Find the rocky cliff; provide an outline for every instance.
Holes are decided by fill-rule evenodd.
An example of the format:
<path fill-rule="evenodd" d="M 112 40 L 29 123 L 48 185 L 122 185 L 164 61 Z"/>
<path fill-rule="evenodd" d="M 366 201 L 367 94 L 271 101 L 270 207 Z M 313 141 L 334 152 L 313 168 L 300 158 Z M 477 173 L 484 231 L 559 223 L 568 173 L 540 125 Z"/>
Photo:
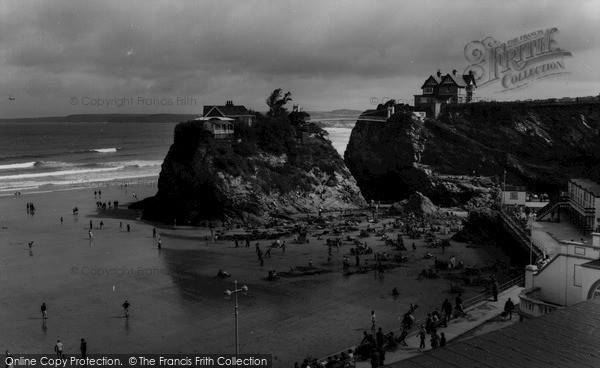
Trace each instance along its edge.
<path fill-rule="evenodd" d="M 565 186 L 569 177 L 584 177 L 600 181 L 600 104 L 596 102 L 576 103 L 516 103 L 496 103 L 457 104 L 448 108 L 436 119 L 416 120 L 410 113 L 398 106 L 395 114 L 384 122 L 358 121 L 352 132 L 344 160 L 367 199 L 401 200 L 418 191 L 429 197 L 437 205 L 458 205 L 481 197 L 493 200 L 497 193 L 497 185 L 502 179 L 505 169 L 507 184 L 527 186 L 530 190 L 552 193 Z"/>
<path fill-rule="evenodd" d="M 198 224 L 208 220 L 215 220 L 232 222 L 265 223 L 276 217 L 284 217 L 309 211 L 315 214 L 318 209 L 331 210 L 356 208 L 365 203 L 356 183 L 338 153 L 324 137 L 328 133 L 313 125 L 293 126 L 285 119 L 278 121 L 263 119 L 251 127 L 236 125 L 235 140 L 215 140 L 209 132 L 203 130 L 200 122 L 192 121 L 178 124 L 175 129 L 174 141 L 163 163 L 158 183 L 158 192 L 155 197 L 145 200 L 142 204 L 144 211 L 143 218 L 170 223 L 176 220 L 178 224 Z"/>

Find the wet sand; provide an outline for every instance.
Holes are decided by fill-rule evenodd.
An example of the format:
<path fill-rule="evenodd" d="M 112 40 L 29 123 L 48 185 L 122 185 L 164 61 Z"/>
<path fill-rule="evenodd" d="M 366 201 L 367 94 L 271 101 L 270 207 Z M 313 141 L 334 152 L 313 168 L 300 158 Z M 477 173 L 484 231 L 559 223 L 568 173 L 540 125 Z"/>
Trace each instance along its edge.
<path fill-rule="evenodd" d="M 89 353 L 234 353 L 234 299 L 224 296 L 224 290 L 233 288 L 234 279 L 249 287 L 248 293 L 239 295 L 239 331 L 240 353 L 273 353 L 275 367 L 288 367 L 308 356 L 322 357 L 360 343 L 362 331 L 370 329 L 370 311 L 375 309 L 378 325 L 386 331 L 400 327 L 398 318 L 408 309 L 409 302 L 419 304 L 416 317 L 420 318 L 435 307 L 440 307 L 444 298 L 454 298 L 449 289 L 450 281 L 443 278 L 435 280 L 417 280 L 417 274 L 434 261 L 421 259 L 427 251 L 447 259 L 452 253 L 466 264 L 487 265 L 495 259 L 488 248 L 467 248 L 465 244 L 455 243 L 441 256 L 441 249 L 430 249 L 417 239 L 417 251 L 403 252 L 410 260 L 378 277 L 372 272 L 347 276 L 342 275 L 341 255 L 349 255 L 350 245 L 346 241 L 339 253 L 333 248 L 333 265 L 327 265 L 326 236 L 321 240 L 309 235 L 310 244 L 295 244 L 288 238 L 285 253 L 274 247 L 262 268 L 258 262 L 253 241 L 250 248 L 235 248 L 233 241 L 206 241 L 209 230 L 204 228 L 170 227 L 156 228 L 162 238 L 162 250 L 158 252 L 156 239 L 152 238 L 153 224 L 115 218 L 115 214 L 96 210 L 93 190 L 87 189 L 6 197 L 0 197 L 0 294 L 4 296 L 0 305 L 3 332 L 0 336 L 0 349 L 18 353 L 51 353 L 57 338 L 64 342 L 66 354 L 78 354 L 79 339 L 86 338 Z M 288 271 L 290 267 L 307 266 L 310 258 L 315 267 L 332 271 L 316 275 L 266 281 L 267 270 Z M 118 200 L 122 209 L 134 199 L 119 188 L 102 188 L 104 202 Z M 372 236 L 364 240 L 377 252 L 398 253 Z M 156 187 L 135 189 L 139 198 L 154 194 Z M 43 324 L 39 307 L 43 301 L 48 305 L 48 320 Z M 126 299 L 131 303 L 129 319 L 124 318 L 121 305 Z M 464 295 L 465 299 L 482 291 L 481 287 L 469 287 Z M 231 278 L 219 279 L 214 276 L 220 268 L 232 274 Z M 35 216 L 28 215 L 25 210 L 27 201 L 36 205 Z M 92 243 L 87 239 L 90 219 L 94 226 Z M 33 255 L 29 254 L 27 243 L 34 240 Z M 261 240 L 261 249 L 266 250 L 271 241 Z M 390 293 L 396 286 L 401 296 L 394 298 Z M 73 216 L 70 209 L 79 206 L 79 216 Z M 125 224 L 131 224 L 132 232 L 126 233 Z M 101 231 L 98 227 L 101 219 L 105 225 Z M 395 239 L 395 229 L 387 233 Z M 354 270 L 354 257 L 350 256 L 351 265 Z M 123 230 L 119 230 L 119 221 L 123 221 Z M 405 237 L 408 248 L 412 242 Z M 58 221 L 63 215 L 64 225 Z"/>

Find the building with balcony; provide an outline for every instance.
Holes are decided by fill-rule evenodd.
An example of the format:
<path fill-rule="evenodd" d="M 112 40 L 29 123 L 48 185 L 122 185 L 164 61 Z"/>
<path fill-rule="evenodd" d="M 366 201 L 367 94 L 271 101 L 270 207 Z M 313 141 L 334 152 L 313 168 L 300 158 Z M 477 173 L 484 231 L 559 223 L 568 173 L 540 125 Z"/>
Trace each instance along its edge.
<path fill-rule="evenodd" d="M 476 87 L 475 77 L 472 71 L 465 75 L 458 75 L 456 70 L 453 70 L 451 74 L 443 75 L 439 69 L 434 77 L 432 74 L 424 83 L 421 88 L 423 94 L 414 96 L 414 111 L 421 111 L 426 113 L 428 117 L 437 117 L 445 105 L 453 103 L 466 103 L 472 101 L 474 91 Z"/>
<path fill-rule="evenodd" d="M 216 139 L 224 139 L 233 138 L 235 126 L 235 124 L 244 124 L 251 126 L 254 122 L 255 116 L 243 106 L 239 105 L 234 105 L 232 100 L 228 100 L 225 105 L 220 106 L 214 105 L 204 106 L 203 112 L 203 116 L 194 120 L 203 122 L 204 129 L 211 132 Z"/>
<path fill-rule="evenodd" d="M 600 233 L 592 233 L 592 242 L 560 241 L 560 252 L 549 260 L 540 268 L 534 265 L 526 265 L 525 278 L 525 289 L 521 292 L 518 313 L 523 318 L 537 317 L 548 313 L 560 308 L 573 305 L 586 300 L 600 295 Z"/>
<path fill-rule="evenodd" d="M 571 179 L 568 184 L 568 196 L 569 198 L 568 215 L 572 222 L 578 226 L 582 232 L 589 232 L 593 231 L 600 232 L 600 185 L 588 179 Z"/>

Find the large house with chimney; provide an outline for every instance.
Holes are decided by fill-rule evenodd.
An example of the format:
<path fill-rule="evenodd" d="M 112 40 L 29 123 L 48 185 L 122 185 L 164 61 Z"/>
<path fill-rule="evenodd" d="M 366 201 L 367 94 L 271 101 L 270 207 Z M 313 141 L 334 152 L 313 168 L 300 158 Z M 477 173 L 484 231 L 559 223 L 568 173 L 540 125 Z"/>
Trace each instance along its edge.
<path fill-rule="evenodd" d="M 427 117 L 437 117 L 445 105 L 455 103 L 467 103 L 472 101 L 474 90 L 477 88 L 474 75 L 472 71 L 465 75 L 458 75 L 456 70 L 443 76 L 439 69 L 435 75 L 431 75 L 426 80 L 422 86 L 422 95 L 414 95 L 414 111 L 421 111 L 426 113 Z"/>
<path fill-rule="evenodd" d="M 251 126 L 254 122 L 255 117 L 244 105 L 234 105 L 232 100 L 228 100 L 225 105 L 208 105 L 203 107 L 203 116 L 194 120 L 203 122 L 204 129 L 210 131 L 216 139 L 225 139 L 233 137 L 235 124 L 244 124 Z"/>

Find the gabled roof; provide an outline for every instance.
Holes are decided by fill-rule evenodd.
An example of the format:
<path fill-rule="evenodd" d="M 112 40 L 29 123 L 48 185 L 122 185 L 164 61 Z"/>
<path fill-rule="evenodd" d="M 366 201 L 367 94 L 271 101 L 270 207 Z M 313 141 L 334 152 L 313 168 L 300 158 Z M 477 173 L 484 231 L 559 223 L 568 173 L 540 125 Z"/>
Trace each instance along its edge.
<path fill-rule="evenodd" d="M 464 88 L 471 84 L 476 85 L 474 76 L 469 74 L 461 75 L 453 75 L 449 73 L 440 77 L 436 75 L 431 75 L 427 78 L 421 89 L 430 86 L 436 86 L 442 84 L 454 84 L 459 87 Z"/>
<path fill-rule="evenodd" d="M 212 105 L 210 106 L 204 106 L 203 112 L 203 116 L 215 116 L 215 115 L 227 117 L 246 116 L 250 116 L 253 114 L 244 107 L 246 106 L 238 105 L 230 105 L 222 106 Z"/>
<path fill-rule="evenodd" d="M 442 79 L 436 76 L 430 75 L 428 79 L 426 80 L 421 88 L 423 88 L 429 86 L 436 86 L 440 84 Z"/>

